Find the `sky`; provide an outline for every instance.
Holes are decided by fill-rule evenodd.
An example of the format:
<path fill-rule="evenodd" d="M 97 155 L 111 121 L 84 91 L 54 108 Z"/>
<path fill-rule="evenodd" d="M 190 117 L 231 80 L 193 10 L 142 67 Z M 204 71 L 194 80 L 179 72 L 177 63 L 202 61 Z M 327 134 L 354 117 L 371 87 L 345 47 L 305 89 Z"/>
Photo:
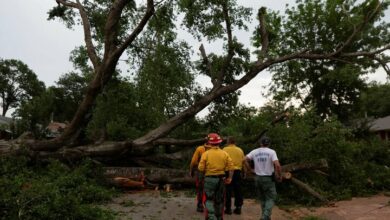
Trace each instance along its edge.
<path fill-rule="evenodd" d="M 12 1 L 0 0 L 0 58 L 5 59 L 17 59 L 27 64 L 37 75 L 39 80 L 45 82 L 46 86 L 54 85 L 61 75 L 73 70 L 73 66 L 69 59 L 70 52 L 77 46 L 83 44 L 83 34 L 80 27 L 70 30 L 65 27 L 65 25 L 58 21 L 47 21 L 47 12 L 56 4 L 55 0 L 10 0 Z M 269 72 L 263 71 L 253 80 L 241 89 L 240 102 L 252 106 L 259 107 L 266 102 L 266 98 L 262 96 L 263 87 L 271 84 L 271 76 Z M 295 0 L 238 0 L 239 3 L 247 7 L 252 7 L 255 11 L 262 6 L 283 12 L 286 4 L 294 4 Z M 380 69 L 377 73 L 369 76 L 369 80 L 375 80 L 381 82 L 386 81 L 386 75 L 384 71 Z M 247 45 L 249 45 L 250 35 L 241 33 L 238 33 L 239 38 Z M 211 48 L 206 47 L 206 51 L 215 52 L 220 45 L 210 45 Z M 205 42 L 199 42 L 193 41 L 193 48 L 199 48 L 200 44 Z M 248 33 L 252 33 L 256 24 L 252 24 Z"/>

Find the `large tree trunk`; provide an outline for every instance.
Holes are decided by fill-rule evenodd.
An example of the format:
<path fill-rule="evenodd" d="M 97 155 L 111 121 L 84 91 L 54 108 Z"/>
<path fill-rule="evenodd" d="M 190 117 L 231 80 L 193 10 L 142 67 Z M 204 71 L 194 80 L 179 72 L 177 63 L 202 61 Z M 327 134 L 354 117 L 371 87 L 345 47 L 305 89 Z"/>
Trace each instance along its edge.
<path fill-rule="evenodd" d="M 143 174 L 146 179 L 152 183 L 159 184 L 165 184 L 169 183 L 172 184 L 191 185 L 195 183 L 195 179 L 188 176 L 188 171 L 176 169 L 149 168 L 141 167 L 105 167 L 105 175 L 108 179 L 112 179 L 116 177 L 123 177 L 134 180 L 139 179 Z"/>
<path fill-rule="evenodd" d="M 113 184 L 120 187 L 128 187 L 132 188 L 136 187 L 155 186 L 167 184 L 174 184 L 182 186 L 194 186 L 195 182 L 195 178 L 190 177 L 187 170 L 154 168 L 136 167 L 105 167 L 105 172 L 104 174 L 108 181 Z M 282 175 L 284 182 L 290 182 L 319 200 L 325 203 L 329 203 L 328 199 L 317 192 L 307 184 L 295 178 L 291 172 L 327 169 L 328 167 L 326 160 L 322 159 L 311 162 L 293 163 L 282 166 Z M 244 181 L 253 181 L 253 175 L 247 177 Z"/>

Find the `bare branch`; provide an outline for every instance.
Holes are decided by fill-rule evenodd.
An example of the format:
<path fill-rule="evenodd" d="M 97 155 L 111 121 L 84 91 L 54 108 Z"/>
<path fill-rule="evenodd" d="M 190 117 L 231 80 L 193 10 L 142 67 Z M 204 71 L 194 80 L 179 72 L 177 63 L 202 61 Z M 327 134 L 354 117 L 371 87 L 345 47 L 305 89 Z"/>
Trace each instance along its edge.
<path fill-rule="evenodd" d="M 370 51 L 362 51 L 350 53 L 341 53 L 340 57 L 354 57 L 365 56 L 369 57 L 374 55 L 377 54 L 381 53 L 387 50 L 390 50 L 390 44 L 388 44 L 381 48 L 376 50 Z"/>
<path fill-rule="evenodd" d="M 390 69 L 386 62 L 377 57 L 372 58 L 377 61 L 383 68 L 385 72 L 386 72 L 389 77 L 390 77 Z"/>
<path fill-rule="evenodd" d="M 260 58 L 264 58 L 266 55 L 268 51 L 269 43 L 268 33 L 266 27 L 266 23 L 265 19 L 266 9 L 267 8 L 264 7 L 260 8 L 258 14 L 260 25 L 260 34 L 262 42 L 262 47 L 260 52 L 259 55 Z"/>
<path fill-rule="evenodd" d="M 207 55 L 205 51 L 204 45 L 202 43 L 200 47 L 199 48 L 199 49 L 201 53 L 201 57 L 202 56 L 204 64 L 205 64 L 207 69 L 205 70 L 207 71 L 206 74 L 210 77 L 213 84 L 215 87 L 215 83 L 212 77 L 212 73 L 211 64 L 208 59 Z"/>
<path fill-rule="evenodd" d="M 215 88 L 221 85 L 223 80 L 223 76 L 225 75 L 229 65 L 234 55 L 234 49 L 232 32 L 231 23 L 229 15 L 229 10 L 227 5 L 225 1 L 222 5 L 223 13 L 225 22 L 226 30 L 228 41 L 228 52 L 220 71 L 217 76 L 216 81 L 216 86 L 213 87 Z"/>
<path fill-rule="evenodd" d="M 225 21 L 227 37 L 228 37 L 228 42 L 229 52 L 232 52 L 233 48 L 233 39 L 232 34 L 231 23 L 229 15 L 228 7 L 227 7 L 226 3 L 223 3 L 222 5 L 223 9 L 223 13 Z"/>
<path fill-rule="evenodd" d="M 56 0 L 58 4 L 62 4 L 66 6 L 78 9 L 81 17 L 83 26 L 84 34 L 84 40 L 86 44 L 87 50 L 88 55 L 93 65 L 95 70 L 97 70 L 99 66 L 100 60 L 101 59 L 97 56 L 95 46 L 93 45 L 91 33 L 91 26 L 86 12 L 79 0 L 77 0 L 77 3 L 71 2 L 64 0 Z"/>

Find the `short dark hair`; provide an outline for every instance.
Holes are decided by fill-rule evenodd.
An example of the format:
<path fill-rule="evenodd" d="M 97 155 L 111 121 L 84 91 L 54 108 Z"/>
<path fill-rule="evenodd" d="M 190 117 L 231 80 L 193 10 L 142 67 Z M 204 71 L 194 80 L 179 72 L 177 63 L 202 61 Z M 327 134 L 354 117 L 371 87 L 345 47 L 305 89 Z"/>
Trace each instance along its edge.
<path fill-rule="evenodd" d="M 229 136 L 227 139 L 227 143 L 230 144 L 235 144 L 235 138 L 233 136 Z"/>
<path fill-rule="evenodd" d="M 268 146 L 272 143 L 271 142 L 270 138 L 269 138 L 265 136 L 263 137 L 259 140 L 259 144 L 263 146 Z"/>

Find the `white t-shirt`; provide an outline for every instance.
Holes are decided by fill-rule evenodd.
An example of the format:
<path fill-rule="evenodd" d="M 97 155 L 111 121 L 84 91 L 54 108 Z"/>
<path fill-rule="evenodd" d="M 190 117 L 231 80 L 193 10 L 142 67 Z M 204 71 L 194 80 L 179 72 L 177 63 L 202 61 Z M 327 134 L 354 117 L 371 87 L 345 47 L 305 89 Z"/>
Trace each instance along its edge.
<path fill-rule="evenodd" d="M 254 163 L 254 172 L 255 170 L 256 175 L 263 176 L 271 176 L 274 171 L 274 161 L 278 160 L 277 155 L 275 151 L 269 148 L 263 147 L 261 147 L 251 151 L 250 153 L 245 156 L 253 161 Z"/>

